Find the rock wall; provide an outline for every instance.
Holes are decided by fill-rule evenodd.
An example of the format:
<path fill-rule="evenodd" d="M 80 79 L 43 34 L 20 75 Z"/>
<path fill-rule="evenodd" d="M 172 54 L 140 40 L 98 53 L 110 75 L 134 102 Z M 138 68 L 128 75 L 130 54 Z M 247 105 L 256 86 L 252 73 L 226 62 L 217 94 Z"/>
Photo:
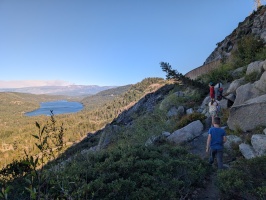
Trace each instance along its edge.
<path fill-rule="evenodd" d="M 191 78 L 191 79 L 195 79 L 199 76 L 203 74 L 205 74 L 210 71 L 218 67 L 221 62 L 220 60 L 215 60 L 217 61 L 214 61 L 210 63 L 203 65 L 192 70 L 185 74 L 185 76 Z"/>

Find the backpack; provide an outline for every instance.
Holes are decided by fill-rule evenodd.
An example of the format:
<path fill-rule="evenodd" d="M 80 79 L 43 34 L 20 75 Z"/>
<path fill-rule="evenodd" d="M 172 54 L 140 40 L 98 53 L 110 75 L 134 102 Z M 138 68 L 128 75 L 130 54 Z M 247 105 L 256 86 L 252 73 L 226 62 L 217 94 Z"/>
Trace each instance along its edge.
<path fill-rule="evenodd" d="M 217 93 L 217 99 L 218 101 L 222 100 L 223 96 L 222 97 L 223 93 L 223 89 L 224 88 L 220 87 L 220 82 L 219 85 Z"/>

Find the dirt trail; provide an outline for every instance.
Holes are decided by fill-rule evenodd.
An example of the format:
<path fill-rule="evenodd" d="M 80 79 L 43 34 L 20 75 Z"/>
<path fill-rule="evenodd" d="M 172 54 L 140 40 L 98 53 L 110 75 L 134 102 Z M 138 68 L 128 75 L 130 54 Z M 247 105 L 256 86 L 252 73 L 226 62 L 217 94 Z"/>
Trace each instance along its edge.
<path fill-rule="evenodd" d="M 198 194 L 196 199 L 200 200 L 203 199 L 217 200 L 221 199 L 221 197 L 219 193 L 219 191 L 216 185 L 216 172 L 211 172 L 209 177 L 206 180 L 204 188 L 200 190 Z M 194 154 L 198 155 L 204 160 L 208 161 L 208 157 L 209 157 L 206 152 L 206 142 L 208 134 L 208 130 L 204 130 L 200 136 L 189 143 L 189 151 Z"/>

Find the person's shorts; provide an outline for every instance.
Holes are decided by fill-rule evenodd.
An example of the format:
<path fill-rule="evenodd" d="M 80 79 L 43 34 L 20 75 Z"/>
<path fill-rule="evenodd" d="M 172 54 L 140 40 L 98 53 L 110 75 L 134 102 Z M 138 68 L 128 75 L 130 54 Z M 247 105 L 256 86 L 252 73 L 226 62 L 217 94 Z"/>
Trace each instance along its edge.
<path fill-rule="evenodd" d="M 212 116 L 216 116 L 217 114 L 217 112 L 215 111 L 211 111 L 210 114 Z"/>

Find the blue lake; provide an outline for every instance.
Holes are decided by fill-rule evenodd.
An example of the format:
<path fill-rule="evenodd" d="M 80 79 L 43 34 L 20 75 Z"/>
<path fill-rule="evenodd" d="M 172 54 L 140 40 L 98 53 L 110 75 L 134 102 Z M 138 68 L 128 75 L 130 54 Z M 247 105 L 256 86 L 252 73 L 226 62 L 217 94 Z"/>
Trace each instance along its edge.
<path fill-rule="evenodd" d="M 56 115 L 60 114 L 73 113 L 80 111 L 83 109 L 83 105 L 81 103 L 77 102 L 70 102 L 64 100 L 60 101 L 44 102 L 40 104 L 40 108 L 31 112 L 28 112 L 24 114 L 27 116 L 32 116 L 45 115 L 50 116 L 51 114 L 50 110 L 53 110 L 53 114 Z"/>

